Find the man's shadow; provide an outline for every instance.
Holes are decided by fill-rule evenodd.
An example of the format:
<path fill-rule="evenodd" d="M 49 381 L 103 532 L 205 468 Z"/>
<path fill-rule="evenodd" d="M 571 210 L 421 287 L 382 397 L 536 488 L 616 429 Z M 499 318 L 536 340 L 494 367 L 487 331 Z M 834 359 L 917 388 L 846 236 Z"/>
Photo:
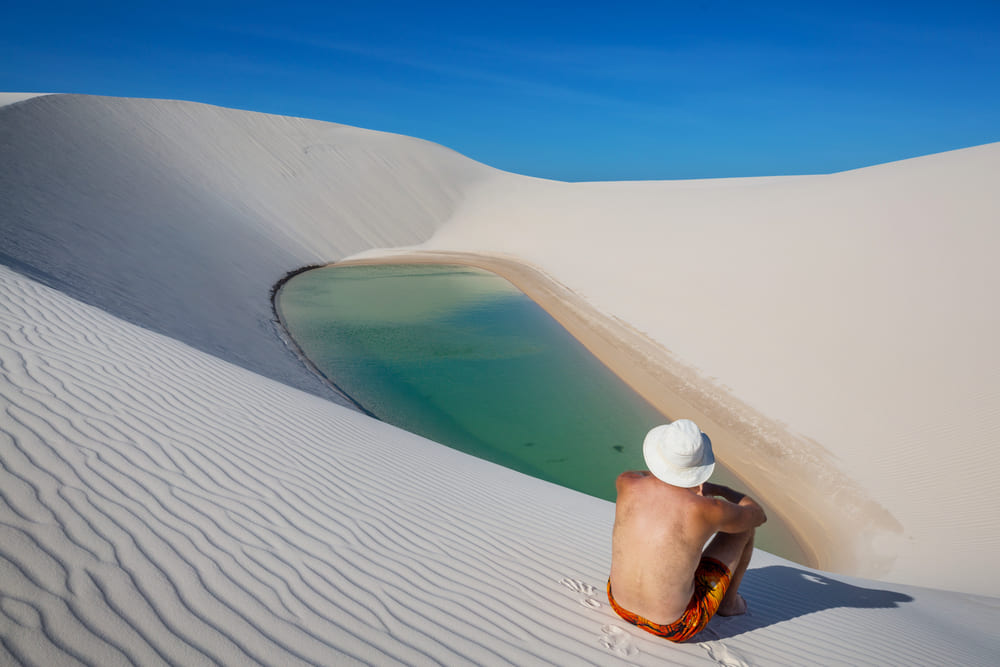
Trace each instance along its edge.
<path fill-rule="evenodd" d="M 812 613 L 839 607 L 854 608 L 897 608 L 902 603 L 913 601 L 913 597 L 893 591 L 864 588 L 845 583 L 816 572 L 780 565 L 747 570 L 740 587 L 740 592 L 747 601 L 749 613 L 738 617 L 715 617 L 708 627 L 718 639 L 730 637 Z"/>

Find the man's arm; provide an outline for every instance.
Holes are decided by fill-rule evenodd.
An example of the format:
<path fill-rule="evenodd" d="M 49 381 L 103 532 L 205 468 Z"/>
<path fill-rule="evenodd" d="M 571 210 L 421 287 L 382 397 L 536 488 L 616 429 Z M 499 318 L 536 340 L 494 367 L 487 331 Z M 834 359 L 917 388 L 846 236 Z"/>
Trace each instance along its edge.
<path fill-rule="evenodd" d="M 701 486 L 701 494 L 706 497 L 717 496 L 722 497 L 732 503 L 739 504 L 746 495 L 731 488 L 726 486 L 709 482 L 704 482 Z"/>
<path fill-rule="evenodd" d="M 754 500 L 748 496 L 726 486 L 705 482 L 701 488 L 701 492 L 704 497 L 709 498 L 712 502 L 707 505 L 707 509 L 711 523 L 716 526 L 718 531 L 728 533 L 739 533 L 762 525 L 767 519 L 762 507 Z M 723 501 L 715 500 L 713 496 L 722 497 Z"/>

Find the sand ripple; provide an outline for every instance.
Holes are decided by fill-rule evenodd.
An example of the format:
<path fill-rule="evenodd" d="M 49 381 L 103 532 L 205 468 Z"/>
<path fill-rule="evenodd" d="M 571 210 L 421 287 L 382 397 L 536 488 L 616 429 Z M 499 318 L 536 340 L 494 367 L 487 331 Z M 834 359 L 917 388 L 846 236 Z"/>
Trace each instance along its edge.
<path fill-rule="evenodd" d="M 821 585 L 804 578 L 808 571 L 762 553 L 746 584 L 756 616 L 713 623 L 710 641 L 678 647 L 644 637 L 611 614 L 600 593 L 607 568 L 612 505 L 462 455 L 126 323 L 0 267 L 0 407 L 0 662 L 32 664 L 281 664 L 593 664 L 715 661 L 724 664 L 870 660 L 925 656 L 929 644 L 975 663 L 1000 649 L 991 632 L 975 630 L 1000 620 L 995 599 L 983 598 L 972 614 L 958 594 L 862 588 L 829 578 Z M 846 645 L 835 638 L 868 631 L 874 623 L 894 628 L 879 647 Z M 974 624 L 941 631 L 930 609 L 943 600 Z"/>

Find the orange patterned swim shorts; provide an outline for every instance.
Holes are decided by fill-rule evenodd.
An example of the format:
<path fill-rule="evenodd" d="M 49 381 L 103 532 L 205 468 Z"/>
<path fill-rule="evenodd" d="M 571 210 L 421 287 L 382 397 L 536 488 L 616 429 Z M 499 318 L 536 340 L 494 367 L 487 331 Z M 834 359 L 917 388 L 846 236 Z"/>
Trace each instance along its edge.
<path fill-rule="evenodd" d="M 718 609 L 730 583 L 731 574 L 727 566 L 716 558 L 702 557 L 694 577 L 695 590 L 685 611 L 679 619 L 669 624 L 657 624 L 619 606 L 612 595 L 610 578 L 607 587 L 608 599 L 613 609 L 620 617 L 644 630 L 674 642 L 681 642 L 703 630 Z"/>

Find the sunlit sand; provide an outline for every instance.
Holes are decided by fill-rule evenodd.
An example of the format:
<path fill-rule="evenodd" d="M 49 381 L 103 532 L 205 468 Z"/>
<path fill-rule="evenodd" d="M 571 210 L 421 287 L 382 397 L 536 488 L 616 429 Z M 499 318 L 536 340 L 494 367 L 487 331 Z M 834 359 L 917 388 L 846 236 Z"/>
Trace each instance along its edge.
<path fill-rule="evenodd" d="M 0 664 L 208 663 L 601 664 L 993 664 L 1000 653 L 1000 582 L 987 559 L 997 547 L 1000 488 L 993 483 L 1000 393 L 997 238 L 1000 143 L 830 175 L 678 182 L 566 184 L 502 173 L 426 141 L 332 124 L 172 101 L 51 95 L 0 97 L 0 377 Z M 539 301 L 630 383 L 672 415 L 695 418 L 711 436 L 721 458 L 798 529 L 816 558 L 816 571 L 758 550 L 742 586 L 751 614 L 714 621 L 695 642 L 672 646 L 617 619 L 602 594 L 609 566 L 613 505 L 444 448 L 354 411 L 298 360 L 273 318 L 268 291 L 284 274 L 303 265 L 401 255 L 466 261 L 499 272 Z"/>

